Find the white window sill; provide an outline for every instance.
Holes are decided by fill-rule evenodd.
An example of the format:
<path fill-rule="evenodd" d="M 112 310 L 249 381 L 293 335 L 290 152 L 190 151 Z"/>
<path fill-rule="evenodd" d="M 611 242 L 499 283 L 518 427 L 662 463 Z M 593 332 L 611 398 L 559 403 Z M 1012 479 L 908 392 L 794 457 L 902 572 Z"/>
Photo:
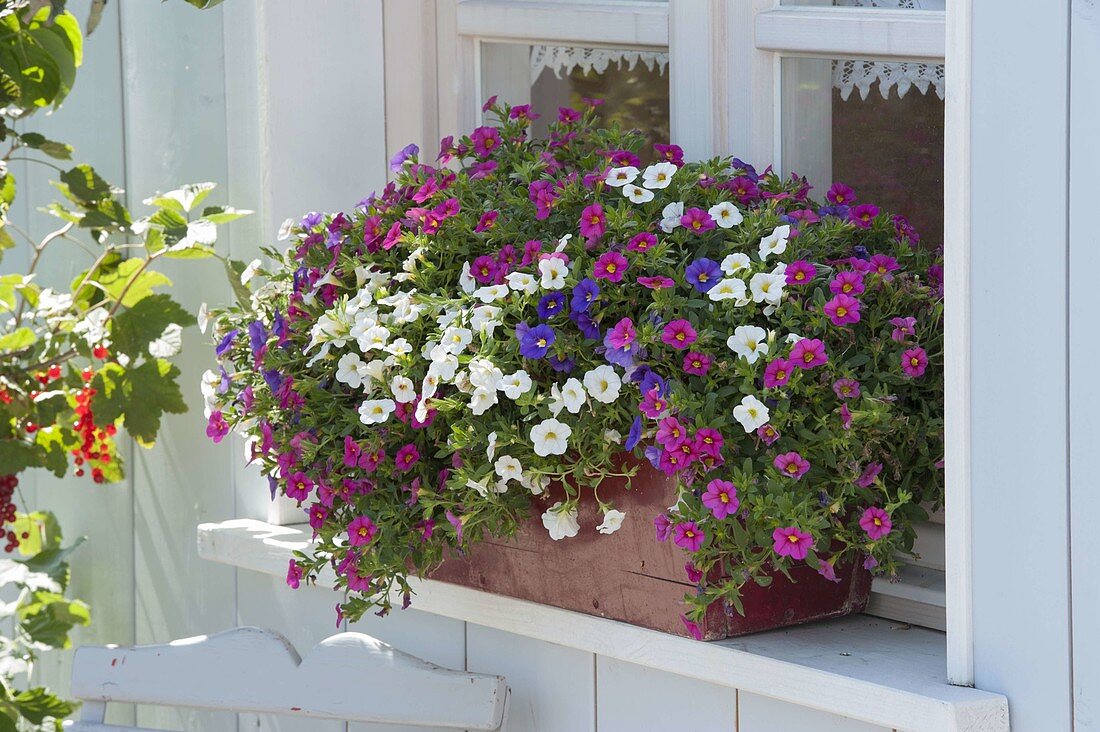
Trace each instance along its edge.
<path fill-rule="evenodd" d="M 945 635 L 935 631 L 905 626 L 868 616 L 859 616 L 721 641 L 704 643 L 609 620 L 439 582 L 415 581 L 414 607 L 420 610 L 673 673 L 900 730 L 1001 732 L 1009 730 L 1007 699 L 1002 695 L 946 684 Z M 273 526 L 256 520 L 240 519 L 198 526 L 199 553 L 202 558 L 283 577 L 293 550 L 303 549 L 311 541 L 308 526 Z M 331 585 L 332 576 L 321 578 L 321 584 Z"/>

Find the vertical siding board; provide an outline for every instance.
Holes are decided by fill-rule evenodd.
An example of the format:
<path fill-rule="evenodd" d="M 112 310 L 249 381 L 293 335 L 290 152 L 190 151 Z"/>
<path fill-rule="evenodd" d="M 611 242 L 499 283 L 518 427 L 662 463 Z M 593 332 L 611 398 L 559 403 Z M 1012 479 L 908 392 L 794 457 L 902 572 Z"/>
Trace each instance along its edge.
<path fill-rule="evenodd" d="M 634 732 L 645 729 L 675 729 L 681 732 L 734 732 L 736 721 L 736 691 L 731 688 L 708 683 L 609 658 L 598 656 L 596 662 L 597 729 L 601 732 Z"/>
<path fill-rule="evenodd" d="M 1096 70 L 1100 68 L 1100 7 L 1095 0 L 1073 0 L 1071 9 L 1070 110 L 1070 186 L 1069 199 L 1070 243 L 1069 282 L 1070 304 L 1070 473 L 1071 499 L 1074 719 L 1076 731 L 1100 730 L 1100 627 L 1100 568 L 1094 550 L 1095 519 L 1100 513 L 1100 484 L 1095 467 L 1097 448 L 1100 443 L 1100 393 L 1094 385 L 1100 356 L 1100 341 L 1096 323 L 1100 308 L 1100 293 L 1091 274 L 1100 271 L 1100 248 L 1090 211 L 1097 197 L 1096 171 L 1100 169 L 1100 147 L 1096 143 L 1097 121 L 1100 117 L 1100 99 L 1096 92 Z"/>
<path fill-rule="evenodd" d="M 778 730 L 813 730 L 813 732 L 891 732 L 888 728 L 795 705 L 758 695 L 740 691 L 738 695 L 738 721 L 737 732 L 774 732 Z"/>
<path fill-rule="evenodd" d="M 972 376 L 972 528 L 975 685 L 1008 696 L 1014 730 L 1069 729 L 1071 725 L 1067 473 L 1067 353 L 1066 240 L 1068 0 L 1051 0 L 1040 8 L 1030 0 L 972 0 L 971 237 Z M 1039 188 L 1026 195 L 1039 205 L 1009 213 L 1005 200 L 1038 184 Z M 1043 53 L 1009 53 L 1006 49 L 1041 48 Z M 1025 294 L 1031 287 L 1041 294 L 1033 297 Z"/>

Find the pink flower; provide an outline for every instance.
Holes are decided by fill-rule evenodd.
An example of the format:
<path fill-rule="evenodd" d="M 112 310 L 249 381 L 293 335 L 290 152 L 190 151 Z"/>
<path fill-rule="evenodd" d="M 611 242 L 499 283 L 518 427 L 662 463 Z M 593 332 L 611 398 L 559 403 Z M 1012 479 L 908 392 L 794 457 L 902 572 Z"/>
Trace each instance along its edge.
<path fill-rule="evenodd" d="M 456 544 L 461 545 L 463 541 L 464 531 L 464 523 L 462 519 L 451 511 L 447 510 L 444 514 L 456 532 Z"/>
<path fill-rule="evenodd" d="M 303 572 L 295 560 L 291 559 L 289 562 L 288 570 L 285 583 L 293 589 L 298 589 L 303 576 Z"/>
<path fill-rule="evenodd" d="M 701 498 L 703 504 L 709 509 L 716 519 L 724 519 L 728 516 L 736 513 L 739 506 L 736 486 L 731 482 L 719 479 L 714 479 L 709 482 L 706 489 Z"/>
<path fill-rule="evenodd" d="M 899 342 L 903 342 L 913 335 L 916 323 L 916 317 L 896 317 L 890 320 L 890 324 L 895 327 L 891 335 L 892 340 Z"/>
<path fill-rule="evenodd" d="M 924 374 L 928 364 L 927 354 L 923 348 L 918 346 L 904 351 L 901 357 L 901 363 L 902 369 L 906 375 L 912 378 L 918 378 Z"/>
<path fill-rule="evenodd" d="M 206 429 L 207 436 L 212 439 L 215 443 L 219 443 L 228 433 L 230 428 L 221 411 L 216 409 L 210 415 Z"/>
<path fill-rule="evenodd" d="M 476 232 L 483 232 L 491 229 L 499 216 L 499 211 L 492 210 L 484 213 L 480 218 L 478 223 L 474 230 Z"/>
<path fill-rule="evenodd" d="M 808 284 L 817 276 L 817 269 L 813 264 L 804 260 L 797 260 L 789 264 L 785 270 L 786 278 L 787 285 L 803 285 Z"/>
<path fill-rule="evenodd" d="M 657 239 L 654 234 L 647 232 L 643 232 L 636 235 L 628 242 L 627 247 L 628 250 L 639 252 L 644 252 L 657 245 Z"/>
<path fill-rule="evenodd" d="M 699 624 L 688 619 L 686 615 L 680 615 L 681 619 L 686 629 L 693 638 L 694 639 L 699 641 L 703 640 L 703 634 Z"/>
<path fill-rule="evenodd" d="M 772 536 L 774 544 L 774 551 L 780 556 L 787 556 L 795 560 L 801 560 L 805 559 L 813 545 L 813 540 L 811 534 L 801 531 L 797 526 L 790 526 L 775 529 Z"/>
<path fill-rule="evenodd" d="M 848 186 L 842 183 L 837 182 L 831 186 L 826 195 L 827 199 L 834 204 L 839 205 L 850 205 L 855 202 L 856 198 L 854 191 Z"/>
<path fill-rule="evenodd" d="M 878 462 L 871 462 L 864 470 L 855 482 L 856 485 L 863 488 L 867 488 L 871 486 L 883 468 L 882 464 Z"/>
<path fill-rule="evenodd" d="M 841 581 L 836 575 L 834 565 L 825 560 L 819 560 L 818 573 L 826 579 L 837 584 Z"/>
<path fill-rule="evenodd" d="M 862 204 L 849 209 L 849 221 L 860 228 L 870 228 L 874 219 L 879 213 L 879 207 L 868 204 Z"/>
<path fill-rule="evenodd" d="M 594 272 L 593 276 L 597 279 L 604 279 L 616 283 L 620 282 L 628 269 L 629 263 L 625 257 L 617 252 L 606 252 L 598 258 L 594 266 Z"/>
<path fill-rule="evenodd" d="M 654 520 L 654 526 L 656 534 L 656 539 L 660 542 L 664 542 L 668 540 L 671 534 L 672 523 L 665 514 L 659 514 Z"/>
<path fill-rule="evenodd" d="M 636 338 L 636 333 L 633 322 L 630 318 L 622 318 L 609 332 L 607 337 L 609 345 L 618 350 L 626 350 L 633 344 Z"/>
<path fill-rule="evenodd" d="M 306 500 L 314 487 L 314 483 L 308 476 L 301 472 L 295 472 L 289 476 L 287 480 L 286 495 L 291 498 L 300 502 Z"/>
<path fill-rule="evenodd" d="M 767 424 L 757 428 L 757 435 L 765 444 L 769 446 L 778 440 L 780 436 L 779 432 L 774 426 Z"/>
<path fill-rule="evenodd" d="M 878 566 L 878 561 L 872 555 L 868 554 L 865 559 L 863 563 L 863 568 L 869 571 L 873 569 Z"/>
<path fill-rule="evenodd" d="M 349 544 L 352 546 L 361 546 L 369 544 L 378 533 L 377 527 L 371 519 L 365 515 L 361 515 L 354 519 L 348 526 Z"/>
<path fill-rule="evenodd" d="M 586 207 L 582 212 L 579 224 L 579 228 L 580 234 L 588 239 L 598 239 L 606 232 L 606 218 L 601 205 L 597 202 Z"/>
<path fill-rule="evenodd" d="M 703 572 L 697 568 L 695 566 L 692 562 L 687 562 L 684 567 L 688 578 L 693 584 L 697 584 L 701 582 L 703 578 Z"/>
<path fill-rule="evenodd" d="M 655 290 L 665 289 L 673 287 L 675 284 L 674 280 L 665 276 L 647 276 L 637 278 L 638 283 L 650 289 Z"/>
<path fill-rule="evenodd" d="M 863 273 L 855 271 L 839 272 L 829 284 L 830 291 L 834 294 L 843 294 L 855 296 L 861 294 L 865 291 L 865 286 L 863 280 Z"/>
<path fill-rule="evenodd" d="M 676 545 L 686 550 L 693 552 L 699 551 L 706 537 L 704 532 L 700 529 L 694 521 L 677 523 L 673 531 L 673 540 Z"/>
<path fill-rule="evenodd" d="M 686 438 L 686 433 L 681 423 L 675 417 L 666 417 L 659 422 L 657 431 L 654 438 L 657 443 L 667 450 L 671 450 L 676 449 L 680 442 Z"/>
<path fill-rule="evenodd" d="M 716 458 L 720 457 L 722 448 L 724 444 L 724 439 L 718 430 L 710 428 L 702 428 L 695 433 L 693 444 L 696 453 L 701 456 L 710 456 Z"/>
<path fill-rule="evenodd" d="M 657 388 L 655 388 L 646 393 L 639 405 L 640 411 L 646 416 L 652 419 L 658 419 L 665 413 L 668 408 L 668 402 L 661 397 Z"/>
<path fill-rule="evenodd" d="M 823 311 L 835 326 L 842 326 L 859 322 L 860 318 L 860 302 L 852 296 L 844 294 L 837 294 L 823 306 Z"/>
<path fill-rule="evenodd" d="M 808 370 L 827 363 L 828 359 L 823 342 L 818 339 L 805 338 L 795 343 L 791 350 L 790 359 L 796 367 Z"/>
<path fill-rule="evenodd" d="M 810 463 L 806 460 L 797 452 L 792 451 L 787 453 L 781 454 L 776 456 L 773 462 L 774 467 L 786 476 L 799 480 L 811 467 Z"/>
<path fill-rule="evenodd" d="M 697 234 L 701 234 L 707 231 L 714 229 L 716 225 L 712 217 L 706 210 L 693 207 L 686 210 L 681 217 L 681 224 L 684 228 Z"/>
<path fill-rule="evenodd" d="M 846 404 L 842 404 L 840 410 L 842 426 L 843 430 L 848 430 L 851 428 L 852 420 L 852 415 L 850 410 Z"/>
<path fill-rule="evenodd" d="M 662 342 L 678 350 L 684 350 L 697 340 L 697 334 L 689 321 L 681 319 L 677 319 L 667 324 L 664 329 L 662 335 Z"/>
<path fill-rule="evenodd" d="M 791 362 L 782 358 L 776 358 L 768 364 L 765 370 L 764 377 L 764 386 L 767 388 L 776 388 L 786 385 L 790 380 L 793 367 Z"/>
<path fill-rule="evenodd" d="M 836 380 L 832 387 L 838 398 L 845 400 L 858 398 L 861 394 L 860 386 L 859 382 L 853 379 L 844 378 Z"/>
<path fill-rule="evenodd" d="M 702 376 L 707 374 L 712 363 L 712 358 L 705 354 L 696 351 L 692 351 L 684 355 L 683 364 L 683 371 L 688 374 Z"/>
<path fill-rule="evenodd" d="M 420 457 L 417 447 L 410 442 L 400 449 L 395 456 L 395 466 L 398 471 L 405 472 L 412 468 L 418 461 Z"/>
<path fill-rule="evenodd" d="M 877 507 L 868 507 L 864 512 L 859 522 L 860 526 L 866 533 L 871 540 L 875 541 L 889 534 L 892 529 L 892 522 L 889 515 L 884 509 Z"/>
<path fill-rule="evenodd" d="M 659 460 L 659 468 L 667 475 L 671 476 L 685 469 L 690 461 L 683 456 L 679 451 L 670 450 L 666 450 L 661 453 Z"/>
<path fill-rule="evenodd" d="M 358 466 L 368 473 L 373 473 L 385 458 L 385 452 L 381 449 L 377 449 L 363 454 L 360 458 Z"/>
<path fill-rule="evenodd" d="M 889 256 L 884 254 L 876 254 L 871 257 L 869 261 L 873 272 L 880 275 L 887 281 L 892 281 L 893 278 L 892 273 L 900 268 L 900 266 L 895 258 Z"/>
<path fill-rule="evenodd" d="M 499 131 L 495 128 L 483 126 L 476 129 L 471 133 L 470 138 L 473 144 L 473 148 L 478 157 L 487 157 L 501 145 L 501 136 Z"/>

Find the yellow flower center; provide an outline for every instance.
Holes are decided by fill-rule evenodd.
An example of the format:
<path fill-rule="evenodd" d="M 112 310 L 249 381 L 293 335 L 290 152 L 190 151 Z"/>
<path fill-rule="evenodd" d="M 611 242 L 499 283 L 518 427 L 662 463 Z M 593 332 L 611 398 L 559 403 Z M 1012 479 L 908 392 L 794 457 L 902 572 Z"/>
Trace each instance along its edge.
<path fill-rule="evenodd" d="M 799 542 L 799 537 L 793 534 L 788 536 L 788 541 L 793 544 Z"/>
<path fill-rule="evenodd" d="M 606 271 L 609 273 L 615 273 L 617 268 L 617 266 L 613 263 L 609 263 L 606 267 Z"/>
<path fill-rule="evenodd" d="M 729 497 L 727 493 L 721 492 L 719 495 L 719 499 L 721 503 L 728 504 L 729 502 Z"/>
<path fill-rule="evenodd" d="M 840 306 L 836 308 L 836 313 L 838 317 L 842 317 L 846 316 L 847 312 L 847 311 L 844 307 Z"/>

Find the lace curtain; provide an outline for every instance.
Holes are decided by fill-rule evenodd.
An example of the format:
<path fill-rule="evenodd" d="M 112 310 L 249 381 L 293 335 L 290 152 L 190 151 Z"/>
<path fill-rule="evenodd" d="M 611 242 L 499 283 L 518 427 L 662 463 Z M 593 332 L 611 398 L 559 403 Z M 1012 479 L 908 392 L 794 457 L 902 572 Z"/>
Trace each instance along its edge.
<path fill-rule="evenodd" d="M 852 60 L 838 60 L 833 62 L 833 86 L 840 91 L 841 99 L 848 100 L 853 91 L 857 91 L 862 99 L 866 99 L 875 83 L 883 98 L 888 98 L 892 89 L 902 98 L 914 87 L 923 95 L 932 88 L 940 99 L 944 99 L 944 68 L 942 64 Z M 531 76 L 532 85 L 547 68 L 560 78 L 574 71 L 603 73 L 613 64 L 620 68 L 632 69 L 638 64 L 665 74 L 669 61 L 669 54 L 664 52 L 566 46 L 534 45 L 531 54 Z M 834 0 L 837 6 L 906 9 L 944 10 L 946 0 Z"/>

